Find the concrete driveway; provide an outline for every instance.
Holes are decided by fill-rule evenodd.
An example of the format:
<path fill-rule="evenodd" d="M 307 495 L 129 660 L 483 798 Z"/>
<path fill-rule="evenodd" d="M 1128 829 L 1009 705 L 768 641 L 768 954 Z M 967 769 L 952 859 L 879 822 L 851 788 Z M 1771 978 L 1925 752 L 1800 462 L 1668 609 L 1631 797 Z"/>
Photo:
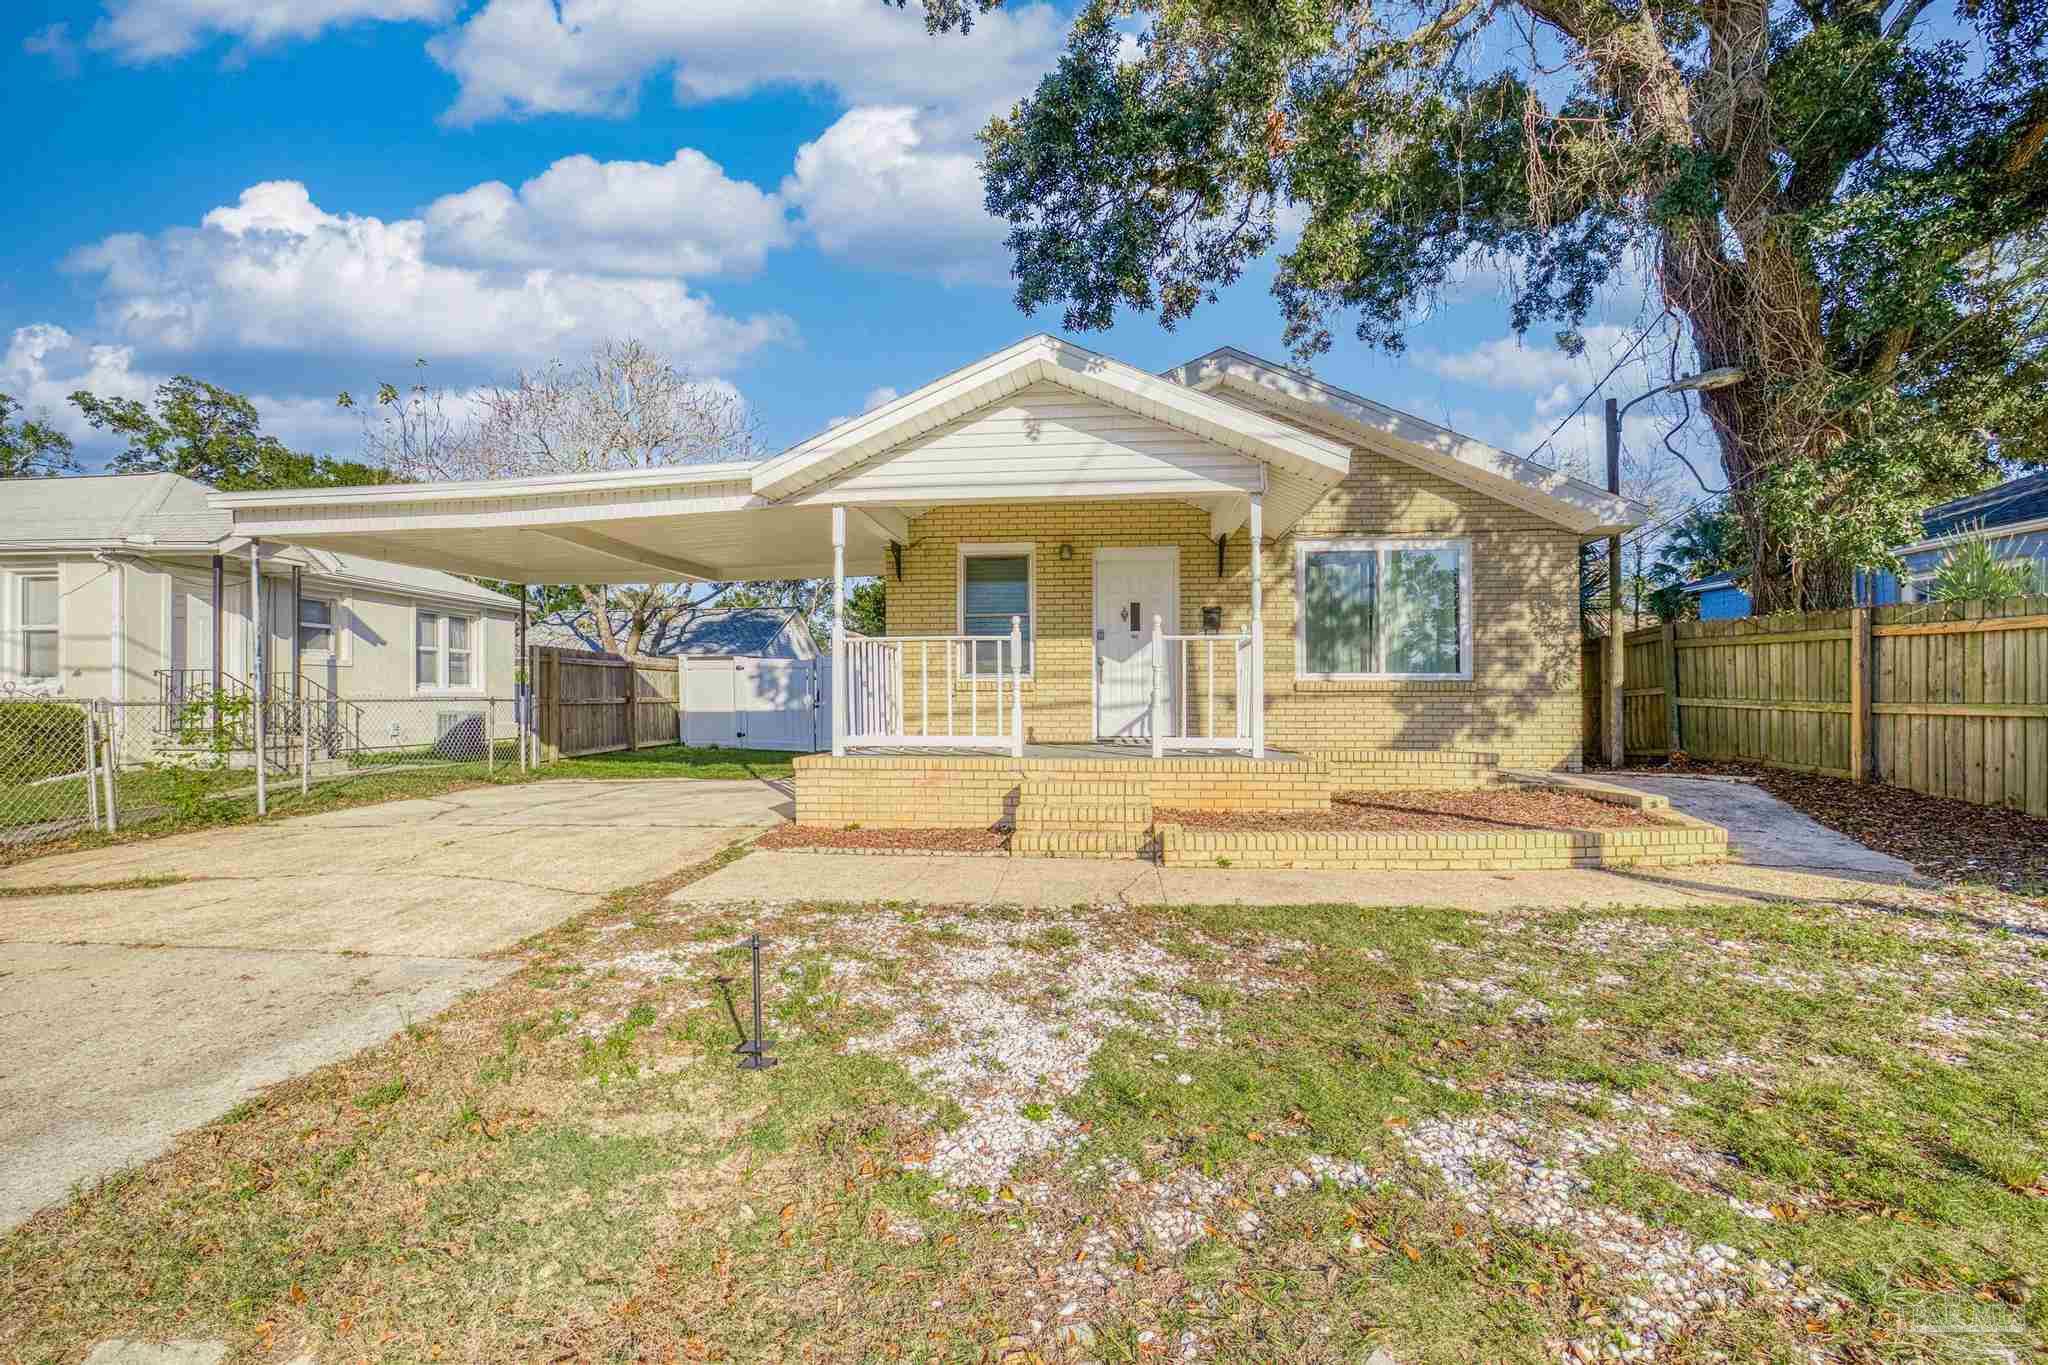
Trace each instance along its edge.
<path fill-rule="evenodd" d="M 790 817 L 787 791 L 759 781 L 553 781 L 472 791 L 52 857 L 0 871 L 0 888 L 74 887 L 163 875 L 194 879 L 159 888 L 0 899 L 0 1231 L 13 1226 L 72 1186 L 155 1155 L 178 1132 L 217 1115 L 263 1087 L 356 1052 L 513 969 L 486 956 L 597 904 L 608 891 L 654 879 L 708 857 L 746 832 Z"/>

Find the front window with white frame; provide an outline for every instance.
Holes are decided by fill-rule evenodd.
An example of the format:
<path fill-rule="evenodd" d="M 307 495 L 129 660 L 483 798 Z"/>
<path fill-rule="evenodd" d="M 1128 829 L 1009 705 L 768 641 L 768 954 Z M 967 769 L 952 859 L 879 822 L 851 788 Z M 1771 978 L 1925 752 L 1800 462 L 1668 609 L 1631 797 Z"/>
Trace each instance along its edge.
<path fill-rule="evenodd" d="M 1028 674 L 1032 667 L 1034 624 L 1035 549 L 1031 544 L 961 545 L 959 552 L 958 599 L 958 629 L 964 635 L 978 638 L 963 649 L 962 671 L 970 674 L 1004 672 L 1012 665 L 1004 642 L 1010 638 L 1013 618 L 1017 618 L 1022 638 L 1022 671 Z"/>
<path fill-rule="evenodd" d="M 22 576 L 18 581 L 19 656 L 17 660 L 17 676 L 24 682 L 52 682 L 59 676 L 59 620 L 60 602 L 59 581 L 56 575 Z"/>
<path fill-rule="evenodd" d="M 481 686 L 481 674 L 476 661 L 476 648 L 480 633 L 480 622 L 475 618 L 421 610 L 415 614 L 415 684 L 419 690 L 475 690 Z"/>
<path fill-rule="evenodd" d="M 1347 539 L 1296 542 L 1296 586 L 1298 606 L 1297 674 L 1308 679 L 1469 679 L 1471 675 L 1471 550 L 1465 540 Z"/>

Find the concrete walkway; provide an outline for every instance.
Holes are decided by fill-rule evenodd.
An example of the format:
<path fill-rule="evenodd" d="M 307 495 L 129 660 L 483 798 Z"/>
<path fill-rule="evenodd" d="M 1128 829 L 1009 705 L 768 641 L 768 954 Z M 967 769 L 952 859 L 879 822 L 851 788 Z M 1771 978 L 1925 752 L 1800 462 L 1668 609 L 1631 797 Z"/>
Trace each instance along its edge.
<path fill-rule="evenodd" d="M 492 788 L 56 856 L 0 871 L 0 885 L 16 889 L 86 885 L 162 875 L 195 879 L 159 888 L 0 899 L 0 1230 L 13 1226 L 69 1188 L 159 1153 L 174 1134 L 216 1116 L 265 1086 L 357 1052 L 513 969 L 486 956 L 597 904 L 605 893 L 699 862 L 746 832 L 788 817 L 787 792 L 760 781 L 548 782 Z"/>
<path fill-rule="evenodd" d="M 674 894 L 672 904 L 908 903 L 936 905 L 1008 905 L 1035 908 L 1112 904 L 1140 906 L 1216 904 L 1272 905 L 1343 904 L 1367 906 L 1444 905 L 1484 912 L 1521 908 L 1621 905 L 1724 904 L 1741 901 L 1862 901 L 1906 883 L 1863 875 L 1846 876 L 1737 864 L 1637 871 L 1580 869 L 1543 872 L 1354 872 L 1159 867 L 1138 861 L 861 855 L 795 852 L 758 852 Z"/>
<path fill-rule="evenodd" d="M 1729 831 L 1731 854 L 1738 861 L 1762 867 L 1794 869 L 1894 882 L 1915 876 L 1909 863 L 1871 849 L 1822 825 L 1752 783 L 1736 780 L 1656 774 L 1619 774 L 1603 772 L 1596 776 L 1600 782 L 1665 796 L 1678 811 L 1721 826 Z"/>

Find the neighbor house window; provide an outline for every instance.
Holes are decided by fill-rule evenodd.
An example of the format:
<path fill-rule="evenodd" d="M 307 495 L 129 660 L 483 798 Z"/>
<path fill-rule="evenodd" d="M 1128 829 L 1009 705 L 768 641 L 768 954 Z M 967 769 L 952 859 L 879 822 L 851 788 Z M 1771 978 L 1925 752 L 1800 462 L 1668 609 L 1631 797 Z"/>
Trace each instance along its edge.
<path fill-rule="evenodd" d="M 1007 651 L 1001 644 L 1011 633 L 1013 617 L 1020 620 L 1023 645 L 1022 669 L 1030 671 L 1033 651 L 1033 559 L 1030 545 L 961 546 L 959 565 L 959 622 L 962 635 L 991 638 L 969 644 L 963 651 L 963 672 L 994 673 L 1001 661 L 1007 662 Z"/>
<path fill-rule="evenodd" d="M 423 688 L 471 689 L 480 683 L 474 651 L 481 624 L 476 619 L 423 611 L 416 614 L 415 656 L 416 660 L 416 686 Z"/>
<path fill-rule="evenodd" d="M 471 622 L 467 619 L 451 617 L 447 621 L 447 682 L 450 687 L 466 687 L 472 684 Z"/>
<path fill-rule="evenodd" d="M 303 653 L 333 653 L 335 648 L 334 603 L 327 599 L 306 597 L 300 600 L 297 626 L 299 646 Z"/>
<path fill-rule="evenodd" d="M 20 675 L 24 680 L 43 681 L 54 680 L 58 675 L 58 623 L 59 601 L 58 579 L 54 576 L 22 577 L 20 585 L 21 656 L 19 662 Z"/>
<path fill-rule="evenodd" d="M 1298 674 L 1311 677 L 1469 678 L 1470 672 L 1470 546 L 1464 541 L 1347 540 L 1297 542 L 1297 592 L 1299 604 Z"/>
<path fill-rule="evenodd" d="M 440 658 L 440 635 L 442 618 L 434 613 L 421 612 L 416 615 L 416 685 L 423 687 L 436 687 L 441 685 Z"/>

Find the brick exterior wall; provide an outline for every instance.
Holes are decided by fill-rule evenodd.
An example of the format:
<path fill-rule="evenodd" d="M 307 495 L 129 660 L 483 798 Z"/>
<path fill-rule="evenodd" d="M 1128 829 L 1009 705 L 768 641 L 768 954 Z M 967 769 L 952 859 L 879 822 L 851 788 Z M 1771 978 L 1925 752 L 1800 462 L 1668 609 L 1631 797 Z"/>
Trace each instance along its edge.
<path fill-rule="evenodd" d="M 1308 754 L 1347 749 L 1449 749 L 1494 755 L 1507 767 L 1578 770 L 1581 759 L 1577 537 L 1527 512 L 1369 451 L 1356 450 L 1350 474 L 1293 528 L 1263 547 L 1268 743 Z M 1093 738 L 1093 556 L 1098 547 L 1172 546 L 1178 550 L 1179 619 L 1168 631 L 1198 632 L 1204 605 L 1221 607 L 1225 635 L 1249 623 L 1248 531 L 1241 527 L 1226 543 L 1221 575 L 1203 511 L 1171 500 L 939 506 L 913 522 L 901 579 L 885 578 L 889 632 L 898 636 L 957 632 L 958 548 L 963 542 L 1035 544 L 1036 653 L 1033 678 L 1024 684 L 1025 728 L 1033 742 L 1084 742 Z M 1467 682 L 1323 682 L 1295 677 L 1295 541 L 1350 536 L 1462 537 L 1470 540 L 1473 560 L 1473 678 Z M 904 686 L 913 705 L 922 685 L 912 660 Z M 966 689 L 956 685 L 956 705 L 964 727 Z M 982 685 L 983 726 L 994 691 Z M 942 685 L 933 685 L 933 707 L 942 707 Z M 1189 690 L 1204 697 L 1206 683 L 1197 677 Z M 1219 715 L 1230 689 L 1219 684 Z"/>

